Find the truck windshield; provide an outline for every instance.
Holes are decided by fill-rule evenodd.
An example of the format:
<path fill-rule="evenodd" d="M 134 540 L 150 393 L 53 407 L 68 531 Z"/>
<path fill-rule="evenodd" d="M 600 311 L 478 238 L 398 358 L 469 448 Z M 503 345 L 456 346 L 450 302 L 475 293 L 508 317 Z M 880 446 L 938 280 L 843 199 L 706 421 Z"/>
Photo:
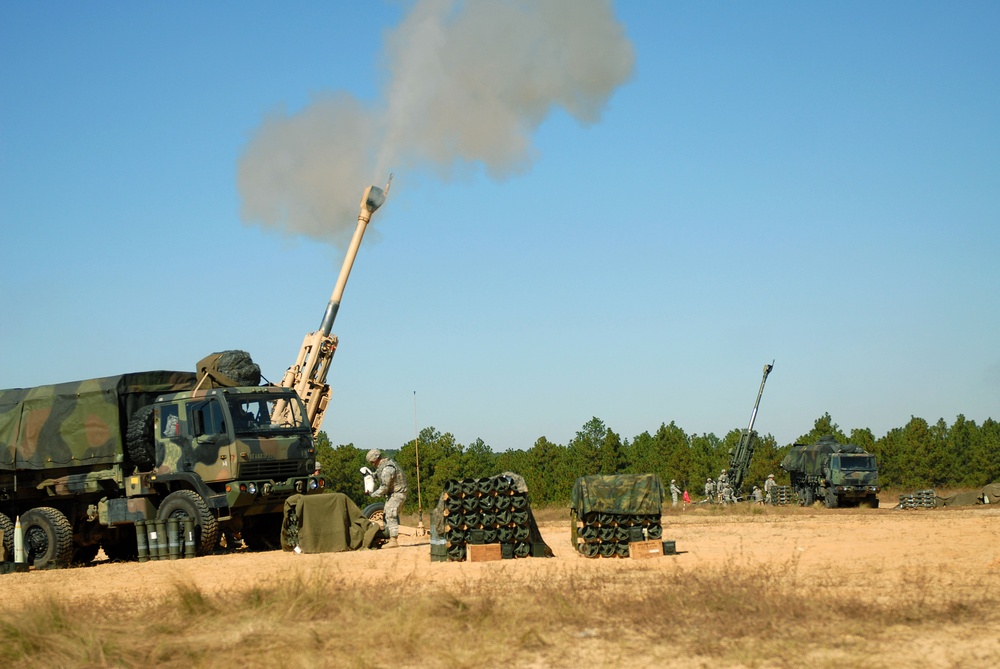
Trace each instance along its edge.
<path fill-rule="evenodd" d="M 227 397 L 236 435 L 253 436 L 263 436 L 284 433 L 300 433 L 309 432 L 311 428 L 305 420 L 303 406 L 298 397 L 285 394 L 279 395 L 255 394 L 251 396 L 231 396 Z"/>
<path fill-rule="evenodd" d="M 872 471 L 876 469 L 874 458 L 870 455 L 840 455 L 840 469 L 843 471 Z"/>

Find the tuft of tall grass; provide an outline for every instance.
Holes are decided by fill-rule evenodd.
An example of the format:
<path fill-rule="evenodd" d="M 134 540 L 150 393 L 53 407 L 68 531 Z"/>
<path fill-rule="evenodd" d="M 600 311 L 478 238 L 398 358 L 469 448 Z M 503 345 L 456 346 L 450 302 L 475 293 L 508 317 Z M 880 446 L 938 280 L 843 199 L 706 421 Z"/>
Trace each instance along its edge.
<path fill-rule="evenodd" d="M 377 587 L 362 587 L 343 574 L 315 573 L 209 593 L 189 584 L 178 584 L 169 596 L 147 604 L 140 614 L 115 600 L 73 605 L 49 598 L 21 611 L 0 613 L 0 660 L 10 667 L 140 667 L 240 669 L 250 666 L 426 667 L 531 666 L 581 666 L 635 659 L 633 667 L 686 659 L 716 666 L 760 666 L 759 657 L 771 658 L 765 666 L 794 666 L 792 658 L 820 647 L 833 648 L 840 667 L 860 664 L 875 648 L 891 648 L 900 632 L 916 636 L 945 624 L 995 629 L 1000 619 L 1000 591 L 983 583 L 954 589 L 942 575 L 916 571 L 904 575 L 892 591 L 845 588 L 845 578 L 832 574 L 825 580 L 799 578 L 797 559 L 757 565 L 733 556 L 723 565 L 690 569 L 664 568 L 664 560 L 591 562 L 540 571 L 497 562 L 495 569 L 463 571 L 458 564 L 449 582 L 422 582 L 418 574 Z"/>

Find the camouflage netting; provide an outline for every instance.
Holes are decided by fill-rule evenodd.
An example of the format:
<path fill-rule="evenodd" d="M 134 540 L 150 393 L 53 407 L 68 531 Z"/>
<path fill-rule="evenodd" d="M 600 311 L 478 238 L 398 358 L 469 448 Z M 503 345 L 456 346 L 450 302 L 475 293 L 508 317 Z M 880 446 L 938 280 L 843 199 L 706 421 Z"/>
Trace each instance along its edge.
<path fill-rule="evenodd" d="M 800 472 L 810 475 L 821 475 L 822 467 L 826 456 L 833 453 L 866 453 L 863 449 L 857 445 L 837 443 L 833 437 L 825 436 L 816 443 L 809 445 L 797 444 L 792 447 L 780 464 L 781 468 L 788 472 Z"/>
<path fill-rule="evenodd" d="M 199 383 L 204 377 L 208 377 L 208 382 L 201 387 L 227 387 L 256 386 L 260 385 L 261 377 L 260 367 L 252 359 L 248 352 L 240 350 L 229 350 L 221 352 L 214 353 L 198 362 L 197 371 Z"/>
<path fill-rule="evenodd" d="M 658 540 L 664 535 L 661 520 L 664 491 L 660 478 L 656 474 L 622 475 L 580 477 L 575 482 L 572 494 L 571 524 L 571 540 L 576 550 L 586 557 L 630 557 L 629 544 L 637 541 Z"/>
<path fill-rule="evenodd" d="M 432 514 L 432 542 L 435 534 L 446 539 L 447 560 L 460 561 L 466 558 L 468 544 L 501 544 L 501 558 L 552 557 L 552 552 L 542 538 L 528 501 L 527 487 L 522 476 L 512 472 L 505 472 L 497 476 L 482 478 L 453 479 L 445 482 L 444 489 Z"/>
<path fill-rule="evenodd" d="M 933 489 L 919 490 L 913 493 L 900 495 L 898 509 L 912 509 L 942 507 L 967 506 L 983 504 L 1000 504 L 1000 482 L 985 485 L 980 490 L 960 492 L 945 496 L 938 496 Z"/>
<path fill-rule="evenodd" d="M 0 390 L 0 470 L 26 469 L 34 470 L 87 465 L 104 466 L 122 461 L 122 438 L 128 419 L 141 408 L 150 405 L 159 394 L 192 389 L 195 377 L 188 372 L 150 371 L 23 389 Z"/>

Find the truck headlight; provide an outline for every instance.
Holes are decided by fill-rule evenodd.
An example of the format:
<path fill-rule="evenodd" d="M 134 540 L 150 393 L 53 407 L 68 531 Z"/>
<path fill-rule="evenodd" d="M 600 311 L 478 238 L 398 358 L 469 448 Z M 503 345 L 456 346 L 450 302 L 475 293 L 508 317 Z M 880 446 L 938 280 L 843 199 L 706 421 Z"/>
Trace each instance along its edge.
<path fill-rule="evenodd" d="M 247 492 L 250 494 L 256 494 L 257 490 L 257 487 L 255 483 L 251 482 L 247 484 Z"/>
<path fill-rule="evenodd" d="M 313 478 L 309 478 L 308 484 L 309 490 L 316 490 L 319 486 L 317 479 Z"/>

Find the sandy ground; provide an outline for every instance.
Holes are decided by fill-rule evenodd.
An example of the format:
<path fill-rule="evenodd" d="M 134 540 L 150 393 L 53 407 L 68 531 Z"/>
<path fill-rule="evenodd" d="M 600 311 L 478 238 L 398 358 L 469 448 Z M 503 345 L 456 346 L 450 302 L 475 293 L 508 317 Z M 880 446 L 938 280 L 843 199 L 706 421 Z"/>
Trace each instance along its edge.
<path fill-rule="evenodd" d="M 665 538 L 675 540 L 678 554 L 654 559 L 655 569 L 696 569 L 707 565 L 777 563 L 796 568 L 801 578 L 827 578 L 834 568 L 861 587 L 867 586 L 868 574 L 875 574 L 881 582 L 917 571 L 950 575 L 955 584 L 992 582 L 1000 589 L 1000 509 L 985 508 L 920 510 L 804 510 L 798 514 L 767 513 L 753 516 L 719 515 L 692 507 L 685 511 L 668 511 L 664 516 Z M 141 582 L 142 597 L 170 592 L 177 583 L 192 583 L 205 592 L 231 588 L 236 584 L 320 572 L 366 582 L 376 578 L 417 579 L 430 583 L 452 581 L 456 573 L 471 575 L 500 569 L 536 574 L 548 571 L 626 569 L 638 560 L 585 559 L 571 549 L 569 520 L 541 520 L 541 533 L 556 555 L 554 559 L 531 558 L 490 563 L 430 563 L 428 537 L 400 535 L 400 549 L 312 555 L 283 552 L 255 553 L 241 552 L 186 560 L 136 563 L 111 563 L 99 560 L 90 566 L 0 576 L 4 594 L 0 608 L 22 607 L 47 592 L 73 600 L 100 597 L 109 592 L 130 592 Z"/>
<path fill-rule="evenodd" d="M 358 583 L 420 582 L 430 589 L 464 576 L 474 579 L 484 575 L 530 583 L 542 576 L 576 570 L 583 575 L 608 570 L 651 569 L 660 570 L 695 570 L 707 567 L 775 565 L 781 569 L 793 569 L 803 582 L 829 583 L 833 573 L 842 587 L 890 593 L 898 587 L 920 587 L 920 574 L 933 575 L 932 587 L 960 591 L 964 588 L 991 588 L 1000 593 L 1000 507 L 922 510 L 862 509 L 761 509 L 762 513 L 751 515 L 721 514 L 694 506 L 685 511 L 669 510 L 664 516 L 665 538 L 675 540 L 679 554 L 646 560 L 582 558 L 571 547 L 568 515 L 562 521 L 551 511 L 539 515 L 541 533 L 556 555 L 554 559 L 531 558 L 480 563 L 431 563 L 428 536 L 400 536 L 400 549 L 311 555 L 283 552 L 257 553 L 241 552 L 187 560 L 121 564 L 102 562 L 83 567 L 0 576 L 3 589 L 0 608 L 8 610 L 26 607 L 46 596 L 82 601 L 114 598 L 142 608 L 141 601 L 171 596 L 178 584 L 192 584 L 206 593 L 290 579 L 342 577 Z M 904 629 L 899 646 L 923 666 L 991 666 L 1000 665 L 1000 622 L 993 615 L 977 630 L 942 630 L 932 635 L 909 639 Z M 900 666 L 891 661 L 879 666 Z M 952 645 L 960 637 L 964 646 Z"/>

